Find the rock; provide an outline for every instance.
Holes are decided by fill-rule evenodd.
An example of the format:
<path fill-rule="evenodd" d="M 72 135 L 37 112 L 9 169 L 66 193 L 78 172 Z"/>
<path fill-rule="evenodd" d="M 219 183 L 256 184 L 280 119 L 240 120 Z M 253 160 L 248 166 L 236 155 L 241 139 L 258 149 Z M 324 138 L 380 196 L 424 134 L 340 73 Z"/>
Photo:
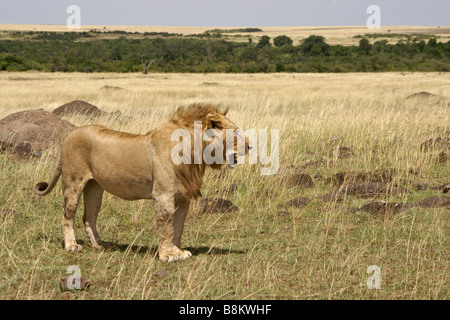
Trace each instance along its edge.
<path fill-rule="evenodd" d="M 331 179 L 334 185 L 339 186 L 344 184 L 366 182 L 391 182 L 396 170 L 390 169 L 386 169 L 384 170 L 377 170 L 373 172 L 357 172 L 359 171 L 342 172 L 336 173 Z"/>
<path fill-rule="evenodd" d="M 385 214 L 395 214 L 400 212 L 406 210 L 407 206 L 401 203 L 388 203 L 385 201 L 381 200 L 377 200 L 368 203 L 362 206 L 359 210 L 367 212 L 378 215 Z"/>
<path fill-rule="evenodd" d="M 423 91 L 415 93 L 414 93 L 406 97 L 407 99 L 416 98 L 427 98 L 438 97 L 437 95 L 429 92 Z"/>
<path fill-rule="evenodd" d="M 161 269 L 159 270 L 153 274 L 154 277 L 162 279 L 166 278 L 170 276 L 170 272 L 166 270 Z"/>
<path fill-rule="evenodd" d="M 16 154 L 18 158 L 25 159 L 34 156 L 40 156 L 43 151 L 60 144 L 67 134 L 76 127 L 68 121 L 61 119 L 55 115 L 41 109 L 39 110 L 31 110 L 23 111 L 11 114 L 0 120 L 0 132 L 1 150 L 8 151 Z"/>
<path fill-rule="evenodd" d="M 64 115 L 83 114 L 81 115 L 98 116 L 104 115 L 107 113 L 103 111 L 102 111 L 97 107 L 96 106 L 81 100 L 75 100 L 73 101 L 65 104 L 57 108 L 53 111 L 53 114 L 60 116 Z"/>
<path fill-rule="evenodd" d="M 311 188 L 315 186 L 313 181 L 310 175 L 302 173 L 293 173 L 295 174 L 290 174 L 286 175 L 281 178 L 281 183 L 284 184 L 289 187 L 294 187 Z"/>
<path fill-rule="evenodd" d="M 202 214 L 217 213 L 224 213 L 238 211 L 239 209 L 238 207 L 229 200 L 217 197 L 204 197 L 199 200 L 199 205 L 202 209 Z"/>
<path fill-rule="evenodd" d="M 390 196 L 390 195 L 403 194 L 409 192 L 404 188 L 390 183 L 376 182 L 364 182 L 360 183 L 356 183 L 344 185 L 327 194 L 319 196 L 319 200 L 326 202 L 334 201 L 338 201 L 342 200 L 346 196 L 355 196 L 361 198 L 370 198 L 381 195 Z"/>
<path fill-rule="evenodd" d="M 418 206 L 425 208 L 430 208 L 445 207 L 450 206 L 450 196 L 434 196 L 432 197 L 428 197 L 417 203 Z"/>
<path fill-rule="evenodd" d="M 349 195 L 355 195 L 359 197 L 366 198 L 372 197 L 381 194 L 390 195 L 407 193 L 407 190 L 399 186 L 393 184 L 380 182 L 365 182 L 361 183 L 349 184 L 342 187 L 341 193 Z"/>
<path fill-rule="evenodd" d="M 25 141 L 16 146 L 14 150 L 14 154 L 16 154 L 19 158 L 23 159 L 27 159 L 28 158 L 32 155 L 32 148 L 31 144 Z"/>

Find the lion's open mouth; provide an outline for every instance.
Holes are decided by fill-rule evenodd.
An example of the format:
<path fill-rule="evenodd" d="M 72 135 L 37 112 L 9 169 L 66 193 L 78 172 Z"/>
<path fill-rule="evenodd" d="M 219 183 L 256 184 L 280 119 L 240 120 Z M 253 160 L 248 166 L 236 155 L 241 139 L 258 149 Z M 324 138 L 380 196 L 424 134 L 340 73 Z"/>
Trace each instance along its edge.
<path fill-rule="evenodd" d="M 235 168 L 238 163 L 238 158 L 236 153 L 231 153 L 227 155 L 227 163 L 230 168 Z"/>

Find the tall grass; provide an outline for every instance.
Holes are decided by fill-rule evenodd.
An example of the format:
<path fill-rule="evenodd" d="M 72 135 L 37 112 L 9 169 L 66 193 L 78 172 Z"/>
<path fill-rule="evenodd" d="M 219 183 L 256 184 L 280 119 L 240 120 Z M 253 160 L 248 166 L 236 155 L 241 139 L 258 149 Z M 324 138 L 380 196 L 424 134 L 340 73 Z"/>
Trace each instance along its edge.
<path fill-rule="evenodd" d="M 280 129 L 280 173 L 273 176 L 260 176 L 260 165 L 243 165 L 232 171 L 224 169 L 221 175 L 208 170 L 203 191 L 204 196 L 218 195 L 230 199 L 240 208 L 239 212 L 204 215 L 194 205 L 187 220 L 182 245 L 195 254 L 189 261 L 166 265 L 157 259 L 157 244 L 153 205 L 150 201 L 127 202 L 106 194 L 99 217 L 99 231 L 103 239 L 112 243 L 112 249 L 100 252 L 90 247 L 82 229 L 82 205 L 76 218 L 76 237 L 84 243 L 82 254 L 69 254 L 63 250 L 61 229 L 62 197 L 59 188 L 46 197 L 38 198 L 31 193 L 35 182 L 49 179 L 56 162 L 55 154 L 45 153 L 43 157 L 25 162 L 14 161 L 7 154 L 0 154 L 0 209 L 10 208 L 20 213 L 0 218 L 0 299 L 373 299 L 448 299 L 449 208 L 426 209 L 415 207 L 391 217 L 378 217 L 365 212 L 350 210 L 368 201 L 350 197 L 342 202 L 322 202 L 316 197 L 333 189 L 327 178 L 340 171 L 371 171 L 376 169 L 395 168 L 401 171 L 395 180 L 413 191 L 405 195 L 389 197 L 383 200 L 412 203 L 439 192 L 433 189 L 416 191 L 403 181 L 424 182 L 432 186 L 448 182 L 450 164 L 436 162 L 437 152 L 422 153 L 419 145 L 431 137 L 447 137 L 450 124 L 449 75 L 436 73 L 325 74 L 194 75 L 188 74 L 86 74 L 0 73 L 0 118 L 21 110 L 41 108 L 48 111 L 75 99 L 87 101 L 108 112 L 119 110 L 126 118 L 106 116 L 95 119 L 79 115 L 65 118 L 78 126 L 98 122 L 114 129 L 135 133 L 144 133 L 164 123 L 177 107 L 195 102 L 208 102 L 230 107 L 229 118 L 244 129 Z M 309 163 L 320 160 L 318 166 L 305 167 L 304 172 L 316 177 L 314 189 L 289 188 L 279 179 L 288 165 Z M 92 281 L 89 290 L 62 293 L 58 285 L 69 265 L 78 265 L 84 277 Z M 381 268 L 381 290 L 369 290 L 366 285 L 370 264 Z M 311 201 L 304 207 L 287 209 L 288 215 L 279 214 L 283 203 L 297 196 L 309 197 Z M 338 159 L 329 153 L 336 145 L 350 147 L 355 156 L 347 159 Z M 429 98 L 405 99 L 409 94 L 426 90 L 438 96 Z M 236 192 L 225 193 L 226 187 L 237 183 Z M 105 89 L 104 85 L 123 89 Z M 216 83 L 213 87 L 203 82 Z"/>

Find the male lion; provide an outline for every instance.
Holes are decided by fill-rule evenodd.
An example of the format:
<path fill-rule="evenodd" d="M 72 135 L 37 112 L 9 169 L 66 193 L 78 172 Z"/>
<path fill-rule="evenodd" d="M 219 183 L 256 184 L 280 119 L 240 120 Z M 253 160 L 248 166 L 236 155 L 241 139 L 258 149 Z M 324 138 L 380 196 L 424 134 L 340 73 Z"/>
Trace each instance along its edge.
<path fill-rule="evenodd" d="M 34 190 L 39 195 L 48 194 L 54 187 L 61 175 L 64 201 L 64 214 L 62 220 L 65 248 L 69 252 L 79 252 L 83 248 L 76 242 L 73 225 L 78 203 L 82 193 L 84 198 L 84 211 L 83 220 L 87 234 L 93 247 L 99 250 L 108 245 L 100 239 L 96 226 L 97 216 L 101 206 L 104 190 L 126 200 L 154 199 L 158 232 L 158 250 L 160 260 L 170 262 L 187 259 L 192 255 L 189 251 L 181 249 L 181 237 L 186 216 L 191 200 L 199 197 L 206 165 L 218 169 L 223 165 L 217 163 L 207 164 L 203 161 L 199 164 L 174 163 L 171 152 L 177 142 L 172 141 L 172 133 L 177 129 L 185 129 L 192 137 L 194 133 L 194 121 L 201 121 L 202 135 L 208 128 L 225 138 L 227 128 L 237 133 L 238 127 L 226 117 L 226 111 L 222 112 L 216 107 L 204 104 L 195 104 L 188 107 L 179 108 L 165 125 L 144 135 L 138 135 L 114 131 L 101 126 L 93 125 L 78 128 L 72 131 L 62 143 L 60 160 L 50 183 L 41 182 L 36 185 Z M 202 151 L 212 143 L 223 143 L 223 164 L 232 154 L 233 160 L 231 166 L 237 165 L 237 140 L 233 137 L 234 148 L 231 152 L 226 150 L 226 140 L 212 139 L 200 142 Z M 244 155 L 251 148 L 246 137 Z M 193 148 L 191 148 L 191 159 L 193 159 Z"/>

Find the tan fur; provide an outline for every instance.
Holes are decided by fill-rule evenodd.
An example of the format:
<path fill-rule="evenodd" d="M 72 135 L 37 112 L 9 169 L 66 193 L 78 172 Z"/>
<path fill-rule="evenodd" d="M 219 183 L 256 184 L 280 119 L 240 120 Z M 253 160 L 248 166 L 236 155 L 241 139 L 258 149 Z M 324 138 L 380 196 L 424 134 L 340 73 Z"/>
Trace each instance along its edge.
<path fill-rule="evenodd" d="M 82 193 L 85 205 L 83 220 L 86 231 L 94 248 L 100 249 L 107 245 L 100 238 L 96 228 L 97 216 L 101 206 L 103 192 L 105 191 L 127 200 L 154 199 L 159 238 L 158 242 L 160 259 L 169 262 L 186 259 L 192 255 L 189 251 L 181 249 L 181 239 L 184 223 L 191 199 L 201 196 L 202 180 L 207 164 L 185 164 L 175 165 L 171 159 L 171 149 L 178 143 L 171 141 L 171 134 L 175 129 L 186 128 L 193 135 L 194 121 L 203 121 L 203 131 L 212 127 L 222 131 L 225 138 L 225 129 L 238 129 L 217 107 L 201 104 L 197 104 L 184 108 L 179 108 L 168 122 L 160 128 L 143 135 L 137 135 L 113 131 L 101 126 L 88 126 L 77 128 L 69 134 L 62 144 L 60 161 L 50 183 L 41 182 L 36 185 L 35 192 L 40 195 L 48 194 L 54 187 L 60 176 L 62 176 L 62 187 L 65 205 L 62 223 L 66 251 L 79 252 L 82 247 L 76 242 L 73 226 L 74 217 Z M 213 168 L 219 169 L 222 165 L 212 164 Z M 207 146 L 207 142 L 203 142 L 203 148 Z M 246 150 L 248 147 L 248 139 L 246 139 Z"/>

